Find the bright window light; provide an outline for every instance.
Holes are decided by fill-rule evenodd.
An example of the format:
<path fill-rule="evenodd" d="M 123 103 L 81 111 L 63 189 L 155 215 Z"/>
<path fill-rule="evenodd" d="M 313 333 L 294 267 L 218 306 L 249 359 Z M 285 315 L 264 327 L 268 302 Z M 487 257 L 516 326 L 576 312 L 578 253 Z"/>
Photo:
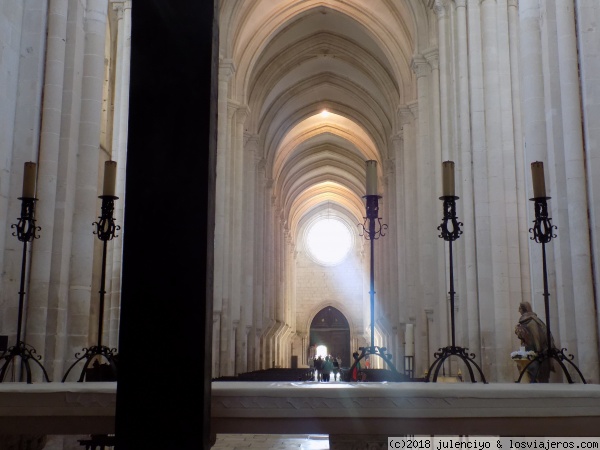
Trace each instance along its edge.
<path fill-rule="evenodd" d="M 325 265 L 334 265 L 340 263 L 348 254 L 352 246 L 352 237 L 346 224 L 335 218 L 319 219 L 311 225 L 306 236 L 306 243 L 309 254 L 319 263 Z"/>
<path fill-rule="evenodd" d="M 316 349 L 316 357 L 321 357 L 324 359 L 328 354 L 327 347 L 324 345 L 319 345 Z"/>

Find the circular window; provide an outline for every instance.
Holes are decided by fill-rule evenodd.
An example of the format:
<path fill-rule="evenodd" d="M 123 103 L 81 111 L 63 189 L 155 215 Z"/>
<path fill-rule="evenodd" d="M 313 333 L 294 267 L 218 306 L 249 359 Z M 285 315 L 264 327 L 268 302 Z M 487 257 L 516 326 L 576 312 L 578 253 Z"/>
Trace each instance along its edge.
<path fill-rule="evenodd" d="M 348 254 L 352 246 L 352 236 L 348 227 L 345 223 L 336 218 L 328 218 L 315 221 L 309 228 L 306 235 L 306 245 L 309 255 L 317 262 L 323 265 L 334 265 L 340 263 Z"/>

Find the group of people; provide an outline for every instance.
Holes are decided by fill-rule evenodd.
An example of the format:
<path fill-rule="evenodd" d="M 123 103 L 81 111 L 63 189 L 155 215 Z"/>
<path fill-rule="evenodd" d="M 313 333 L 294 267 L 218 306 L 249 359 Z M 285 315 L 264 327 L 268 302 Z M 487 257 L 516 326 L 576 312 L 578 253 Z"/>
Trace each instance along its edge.
<path fill-rule="evenodd" d="M 309 361 L 310 368 L 313 369 L 314 377 L 317 381 L 330 382 L 332 372 L 333 374 L 334 381 L 337 381 L 340 370 L 341 358 L 328 355 L 324 358 L 318 355 L 316 358 L 310 358 Z"/>

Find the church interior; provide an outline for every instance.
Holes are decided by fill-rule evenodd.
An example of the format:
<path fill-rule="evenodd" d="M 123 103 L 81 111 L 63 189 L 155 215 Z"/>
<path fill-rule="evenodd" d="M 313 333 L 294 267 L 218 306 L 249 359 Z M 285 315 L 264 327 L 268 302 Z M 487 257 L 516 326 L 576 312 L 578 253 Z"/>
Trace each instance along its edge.
<path fill-rule="evenodd" d="M 600 3 L 593 0 L 215 0 L 196 6 L 193 1 L 82 0 L 0 1 L 0 358 L 0 385 L 75 382 L 98 360 L 117 381 L 117 428 L 120 407 L 145 403 L 143 388 L 156 390 L 156 404 L 172 405 L 171 386 L 197 380 L 192 390 L 205 406 L 184 419 L 175 414 L 164 428 L 209 420 L 210 380 L 270 369 L 310 368 L 317 354 L 336 356 L 344 370 L 356 364 L 352 353 L 369 350 L 362 364 L 374 369 L 393 369 L 412 379 L 428 379 L 434 366 L 445 381 L 469 383 L 470 365 L 490 383 L 514 383 L 523 372 L 514 354 L 526 349 L 515 331 L 525 301 L 545 324 L 559 354 L 569 359 L 549 375 L 549 383 L 600 383 L 600 91 Z M 466 358 L 450 358 L 435 366 L 444 347 L 465 349 Z M 46 445 L 49 450 L 80 448 L 64 437 Z M 140 365 L 153 368 L 156 388 L 138 372 Z M 142 430 L 126 417 L 121 429 Z"/>

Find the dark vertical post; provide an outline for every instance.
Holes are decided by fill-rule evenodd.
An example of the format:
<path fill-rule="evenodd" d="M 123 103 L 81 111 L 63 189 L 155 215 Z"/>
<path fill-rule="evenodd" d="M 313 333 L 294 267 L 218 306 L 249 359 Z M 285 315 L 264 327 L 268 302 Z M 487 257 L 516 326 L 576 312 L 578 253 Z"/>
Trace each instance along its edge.
<path fill-rule="evenodd" d="M 375 304 L 374 275 L 374 240 L 373 236 L 375 236 L 375 219 L 371 218 L 369 221 L 369 235 L 371 236 L 370 243 L 370 307 L 371 329 L 371 349 L 375 348 L 374 334 L 375 324 L 374 326 L 375 318 Z"/>
<path fill-rule="evenodd" d="M 449 285 L 450 289 L 449 293 L 450 295 L 451 321 L 451 345 L 453 348 L 456 347 L 455 338 L 455 295 L 454 286 L 453 263 L 453 256 L 452 241 L 449 241 Z"/>
<path fill-rule="evenodd" d="M 212 249 L 213 245 L 218 53 L 217 0 L 144 0 L 134 4 L 132 16 L 130 107 L 123 244 L 123 264 L 116 421 L 117 450 L 138 450 L 144 448 L 167 450 L 210 449 L 210 380 L 212 297 Z"/>

